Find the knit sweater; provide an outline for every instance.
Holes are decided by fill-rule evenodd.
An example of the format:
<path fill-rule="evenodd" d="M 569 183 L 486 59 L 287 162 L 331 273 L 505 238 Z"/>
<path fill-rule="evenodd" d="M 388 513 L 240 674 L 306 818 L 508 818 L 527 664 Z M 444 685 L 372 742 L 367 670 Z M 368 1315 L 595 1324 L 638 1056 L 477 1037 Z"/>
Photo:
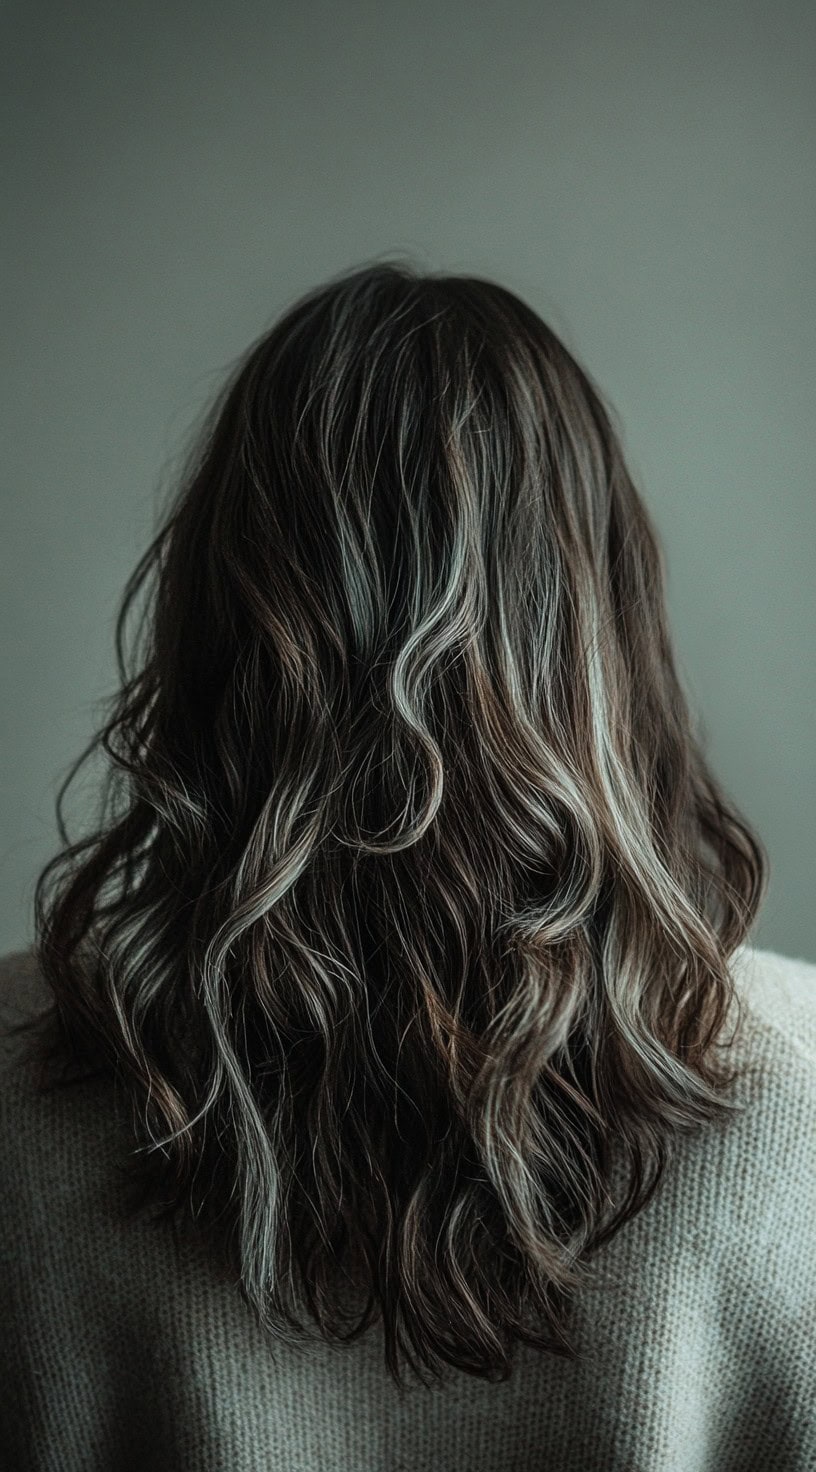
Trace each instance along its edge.
<path fill-rule="evenodd" d="M 117 1161 L 128 1146 L 111 1107 L 112 1085 L 96 1079 L 40 1096 L 19 1061 L 19 1041 L 3 1035 L 0 1099 L 0 1468 L 12 1472 L 456 1472 L 814 1472 L 816 1451 L 816 965 L 746 946 L 731 961 L 747 1013 L 735 1060 L 749 1063 L 734 1095 L 748 1107 L 683 1138 L 654 1197 L 593 1259 L 595 1273 L 578 1299 L 572 1329 L 580 1354 L 574 1362 L 519 1346 L 510 1380 L 496 1384 L 453 1370 L 430 1390 L 411 1378 L 400 1391 L 386 1372 L 379 1325 L 346 1347 L 313 1340 L 271 1350 L 236 1288 L 215 1274 L 201 1248 L 183 1247 L 146 1218 L 120 1219 Z M 10 1018 L 48 998 L 29 951 L 0 957 L 3 1014 Z"/>

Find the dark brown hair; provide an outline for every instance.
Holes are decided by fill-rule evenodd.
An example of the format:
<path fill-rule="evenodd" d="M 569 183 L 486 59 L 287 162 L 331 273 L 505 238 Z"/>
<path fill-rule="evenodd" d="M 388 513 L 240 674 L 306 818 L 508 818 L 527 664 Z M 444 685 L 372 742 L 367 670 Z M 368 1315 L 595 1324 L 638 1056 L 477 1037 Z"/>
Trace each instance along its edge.
<path fill-rule="evenodd" d="M 243 356 L 206 419 L 159 531 L 129 579 L 115 630 L 121 684 L 102 728 L 71 769 L 57 801 L 63 848 L 39 875 L 36 892 L 36 957 L 54 1000 L 40 1056 L 115 1075 L 132 1107 L 135 1185 L 169 1217 L 196 1226 L 271 1338 L 301 1327 L 297 1296 L 325 1336 L 351 1337 L 381 1316 L 389 1371 L 400 1381 L 402 1353 L 421 1379 L 448 1364 L 491 1379 L 509 1375 L 515 1341 L 573 1356 L 568 1314 L 589 1256 L 649 1201 L 679 1133 L 732 1110 L 720 1039 L 735 991 L 728 958 L 746 936 L 766 891 L 766 854 L 707 769 L 672 656 L 664 606 L 664 564 L 653 526 L 629 475 L 610 407 L 560 339 L 526 303 L 495 282 L 381 261 L 342 274 L 297 301 Z M 70 843 L 61 802 L 80 765 L 96 749 L 108 757 L 98 827 Z M 358 1284 L 366 1304 L 349 1328 L 339 1309 L 341 1281 Z M 147 591 L 133 654 L 126 654 L 125 626 L 140 592 Z M 628 1189 L 614 1201 L 609 1183 L 614 1159 L 625 1161 Z"/>

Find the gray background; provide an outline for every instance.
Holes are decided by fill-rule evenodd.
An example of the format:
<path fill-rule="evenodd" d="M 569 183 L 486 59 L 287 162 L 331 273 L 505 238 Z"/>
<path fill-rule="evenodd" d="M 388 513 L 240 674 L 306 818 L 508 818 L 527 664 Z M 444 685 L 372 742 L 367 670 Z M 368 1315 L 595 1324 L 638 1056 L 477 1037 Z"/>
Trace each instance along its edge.
<path fill-rule="evenodd" d="M 717 775 L 763 836 L 772 860 L 771 889 L 755 938 L 759 944 L 816 961 L 812 858 L 816 833 L 813 562 L 816 549 L 814 474 L 816 8 L 807 0 L 559 4 L 513 0 L 345 4 L 172 4 L 44 6 L 20 0 L 3 8 L 5 383 L 3 393 L 3 717 L 0 950 L 30 943 L 33 877 L 57 845 L 53 806 L 57 780 L 95 728 L 99 700 L 114 688 L 112 621 L 125 579 L 145 543 L 191 424 L 241 350 L 301 292 L 333 272 L 379 254 L 407 253 L 420 265 L 492 275 L 528 298 L 585 363 L 622 415 L 631 468 L 656 519 L 668 556 L 670 610 L 680 664 Z"/>

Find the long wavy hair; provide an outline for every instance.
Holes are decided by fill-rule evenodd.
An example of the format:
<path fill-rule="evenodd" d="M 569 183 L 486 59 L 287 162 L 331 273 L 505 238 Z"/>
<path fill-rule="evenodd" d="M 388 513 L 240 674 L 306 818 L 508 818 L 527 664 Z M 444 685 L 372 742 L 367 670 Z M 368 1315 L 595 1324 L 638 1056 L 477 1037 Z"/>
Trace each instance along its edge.
<path fill-rule="evenodd" d="M 574 1359 L 571 1312 L 591 1255 L 649 1202 L 680 1134 L 736 1109 L 723 1034 L 738 996 L 728 959 L 747 935 L 767 889 L 767 852 L 709 772 L 674 661 L 664 606 L 664 554 L 626 465 L 613 410 L 559 337 L 517 296 L 493 281 L 380 260 L 343 273 L 297 300 L 242 356 L 198 430 L 158 532 L 128 580 L 115 627 L 119 685 L 102 727 L 69 770 L 56 801 L 62 845 L 36 882 L 36 958 L 52 999 L 35 1039 L 43 1089 L 99 1073 L 112 1075 L 132 1108 L 131 1207 L 195 1229 L 273 1343 L 311 1332 L 349 1341 L 381 1318 L 388 1371 L 441 1378 L 446 1364 L 492 1380 L 510 1375 L 517 1341 Z M 98 826 L 71 843 L 62 813 L 67 787 L 92 752 L 106 755 Z M 125 626 L 145 592 L 132 650 Z M 350 1318 L 343 1283 L 363 1292 Z M 615 1161 L 625 1167 L 625 1190 L 611 1190 Z"/>

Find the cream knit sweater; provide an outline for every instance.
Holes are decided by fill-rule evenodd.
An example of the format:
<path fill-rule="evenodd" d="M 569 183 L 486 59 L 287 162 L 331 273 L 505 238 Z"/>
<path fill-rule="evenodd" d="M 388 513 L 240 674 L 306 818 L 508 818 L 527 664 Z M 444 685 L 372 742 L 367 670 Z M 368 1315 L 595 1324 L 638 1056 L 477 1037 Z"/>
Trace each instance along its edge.
<path fill-rule="evenodd" d="M 386 1375 L 377 1329 L 345 1349 L 315 1342 L 270 1354 L 240 1297 L 191 1249 L 177 1259 L 171 1237 L 148 1223 L 120 1224 L 115 1161 L 122 1148 L 105 1083 L 90 1081 L 49 1097 L 36 1097 L 15 1061 L 15 1041 L 4 1037 L 0 1118 L 0 1467 L 8 1472 L 351 1472 L 685 1472 L 813 1472 L 816 1467 L 816 965 L 743 946 L 733 963 L 748 1010 L 742 1049 L 752 1066 L 739 1090 L 746 1112 L 685 1138 L 655 1198 L 596 1258 L 596 1277 L 580 1303 L 574 1326 L 583 1358 L 574 1364 L 519 1347 L 511 1380 L 495 1386 L 457 1372 L 430 1392 L 414 1382 L 401 1394 Z M 45 996 L 26 952 L 0 958 L 4 1013 L 18 1016 L 20 999 Z"/>

